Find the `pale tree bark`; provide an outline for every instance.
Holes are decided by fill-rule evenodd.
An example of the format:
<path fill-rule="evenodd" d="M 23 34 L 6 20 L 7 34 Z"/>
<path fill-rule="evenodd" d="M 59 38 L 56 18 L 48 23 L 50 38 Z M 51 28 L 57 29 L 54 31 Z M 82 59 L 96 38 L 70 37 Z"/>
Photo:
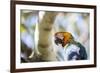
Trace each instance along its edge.
<path fill-rule="evenodd" d="M 53 25 L 55 24 L 53 24 L 57 14 L 56 12 L 46 12 L 44 16 L 43 17 L 43 18 L 40 23 L 39 26 L 39 38 L 38 45 L 38 49 L 41 55 L 41 59 L 45 61 L 56 61 L 57 59 L 56 58 L 56 54 L 53 47 L 52 39 L 53 35 L 52 36 Z"/>
<path fill-rule="evenodd" d="M 39 34 L 38 39 L 38 44 L 36 49 L 34 49 L 32 53 L 29 57 L 30 58 L 32 58 L 34 62 L 35 61 L 56 61 L 57 60 L 56 56 L 56 52 L 53 46 L 54 40 L 53 41 L 54 34 L 53 36 L 54 22 L 57 15 L 57 13 L 55 12 L 48 12 L 46 11 L 41 21 L 39 22 L 38 29 Z"/>

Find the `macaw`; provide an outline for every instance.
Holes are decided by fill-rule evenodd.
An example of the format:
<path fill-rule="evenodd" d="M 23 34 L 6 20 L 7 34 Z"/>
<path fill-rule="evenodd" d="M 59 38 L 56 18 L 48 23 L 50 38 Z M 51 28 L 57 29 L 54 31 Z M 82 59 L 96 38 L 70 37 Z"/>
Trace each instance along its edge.
<path fill-rule="evenodd" d="M 85 48 L 81 43 L 74 40 L 74 38 L 71 33 L 67 32 L 58 32 L 56 33 L 55 34 L 55 41 L 56 45 L 62 44 L 61 45 L 64 50 L 65 48 L 64 52 L 65 50 L 65 55 L 66 59 L 63 60 L 87 60 L 87 53 Z M 61 55 L 61 52 L 57 52 L 60 53 Z M 63 54 L 63 56 L 64 56 L 64 55 Z"/>

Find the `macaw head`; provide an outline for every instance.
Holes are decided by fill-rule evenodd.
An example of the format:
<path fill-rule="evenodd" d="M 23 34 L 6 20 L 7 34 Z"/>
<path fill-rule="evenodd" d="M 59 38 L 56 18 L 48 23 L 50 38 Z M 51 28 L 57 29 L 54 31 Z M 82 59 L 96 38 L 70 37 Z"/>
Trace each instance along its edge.
<path fill-rule="evenodd" d="M 55 33 L 55 42 L 57 45 L 60 44 L 64 47 L 67 43 L 68 44 L 74 40 L 74 39 L 71 33 L 67 32 L 59 32 Z"/>

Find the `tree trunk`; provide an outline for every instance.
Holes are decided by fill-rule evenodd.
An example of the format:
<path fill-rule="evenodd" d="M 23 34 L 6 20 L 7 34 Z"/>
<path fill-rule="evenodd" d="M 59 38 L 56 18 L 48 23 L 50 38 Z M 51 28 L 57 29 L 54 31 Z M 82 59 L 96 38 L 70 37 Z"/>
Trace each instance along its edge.
<path fill-rule="evenodd" d="M 53 24 L 56 16 L 58 14 L 55 12 L 46 12 L 44 16 L 43 17 L 43 18 L 40 23 L 39 26 L 39 38 L 38 45 L 38 49 L 41 55 L 41 59 L 45 61 L 56 61 L 57 59 L 56 58 L 56 54 L 54 50 L 52 40 L 53 36 L 52 32 L 53 28 Z"/>

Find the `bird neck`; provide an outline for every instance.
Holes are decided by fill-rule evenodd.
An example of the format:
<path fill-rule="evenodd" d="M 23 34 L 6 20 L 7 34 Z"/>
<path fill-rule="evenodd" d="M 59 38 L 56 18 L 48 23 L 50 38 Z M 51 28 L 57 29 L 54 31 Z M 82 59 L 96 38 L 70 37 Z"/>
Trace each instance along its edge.
<path fill-rule="evenodd" d="M 71 45 L 74 44 L 72 45 L 77 45 L 79 43 L 77 41 L 73 40 L 72 40 L 63 47 L 66 48 Z"/>
<path fill-rule="evenodd" d="M 76 45 L 78 42 L 74 40 L 70 40 L 72 41 L 68 44 L 72 44 Z"/>
<path fill-rule="evenodd" d="M 71 44 L 67 44 L 63 47 L 65 48 L 69 46 Z"/>

